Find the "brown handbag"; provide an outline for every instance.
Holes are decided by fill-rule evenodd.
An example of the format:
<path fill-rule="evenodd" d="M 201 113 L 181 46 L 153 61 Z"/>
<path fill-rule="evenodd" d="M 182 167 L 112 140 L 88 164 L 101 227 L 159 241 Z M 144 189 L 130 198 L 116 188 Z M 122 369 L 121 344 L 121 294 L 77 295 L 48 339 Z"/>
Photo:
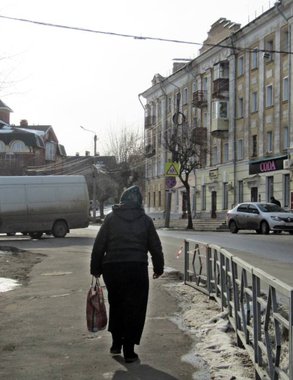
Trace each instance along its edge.
<path fill-rule="evenodd" d="M 93 276 L 91 285 L 89 290 L 87 294 L 86 307 L 86 315 L 87 325 L 88 331 L 93 332 L 97 332 L 106 328 L 107 324 L 107 314 L 104 297 L 102 288 L 100 284 L 99 279 Z"/>

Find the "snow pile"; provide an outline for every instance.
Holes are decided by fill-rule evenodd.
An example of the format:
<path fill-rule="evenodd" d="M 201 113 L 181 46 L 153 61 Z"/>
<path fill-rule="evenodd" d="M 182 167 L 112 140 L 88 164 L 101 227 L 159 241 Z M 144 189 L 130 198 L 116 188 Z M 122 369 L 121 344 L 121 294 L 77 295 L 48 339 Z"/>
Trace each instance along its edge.
<path fill-rule="evenodd" d="M 18 282 L 18 281 L 8 278 L 6 278 L 0 277 L 0 293 L 10 291 L 19 286 L 21 285 Z"/>
<path fill-rule="evenodd" d="M 182 360 L 191 364 L 197 368 L 193 378 L 197 380 L 246 380 L 254 378 L 254 368 L 246 351 L 237 347 L 235 333 L 231 330 L 226 313 L 222 313 L 217 303 L 198 291 L 182 283 L 170 283 L 165 285 L 168 292 L 178 300 L 181 311 L 172 318 L 172 321 L 189 334 L 194 340 L 194 345 L 191 351 L 182 357 Z"/>

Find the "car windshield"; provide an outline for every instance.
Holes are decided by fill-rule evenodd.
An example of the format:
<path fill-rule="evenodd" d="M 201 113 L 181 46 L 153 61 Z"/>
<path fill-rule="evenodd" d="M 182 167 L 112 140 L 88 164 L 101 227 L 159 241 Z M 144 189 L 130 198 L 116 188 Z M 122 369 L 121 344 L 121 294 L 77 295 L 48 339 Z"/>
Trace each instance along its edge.
<path fill-rule="evenodd" d="M 266 204 L 258 204 L 259 209 L 263 212 L 287 212 L 283 208 L 275 204 L 271 204 L 270 203 Z"/>

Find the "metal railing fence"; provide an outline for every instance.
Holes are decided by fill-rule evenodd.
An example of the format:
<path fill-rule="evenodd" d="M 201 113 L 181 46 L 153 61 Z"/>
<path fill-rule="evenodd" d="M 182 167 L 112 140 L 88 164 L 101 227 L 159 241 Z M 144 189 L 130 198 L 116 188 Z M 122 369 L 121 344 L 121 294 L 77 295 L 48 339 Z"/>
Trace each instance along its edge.
<path fill-rule="evenodd" d="M 184 243 L 184 282 L 189 285 L 203 292 L 217 301 L 223 310 L 227 311 L 229 320 L 236 334 L 238 346 L 245 347 L 255 367 L 255 379 L 293 380 L 293 288 L 257 268 L 234 256 L 226 250 L 216 245 L 188 239 Z"/>

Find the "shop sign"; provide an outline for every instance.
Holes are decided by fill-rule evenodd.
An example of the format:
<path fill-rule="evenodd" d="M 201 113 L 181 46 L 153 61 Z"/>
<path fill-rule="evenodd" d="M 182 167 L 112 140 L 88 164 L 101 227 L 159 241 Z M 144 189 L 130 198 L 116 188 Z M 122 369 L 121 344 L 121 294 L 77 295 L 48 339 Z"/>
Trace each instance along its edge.
<path fill-rule="evenodd" d="M 218 179 L 218 169 L 212 169 L 214 170 L 210 170 L 209 173 L 209 178 L 213 180 L 216 179 Z"/>
<path fill-rule="evenodd" d="M 279 157 L 267 159 L 263 160 L 253 161 L 249 163 L 249 175 L 254 174 L 265 173 L 280 170 L 284 169 L 283 168 L 283 161 L 288 158 L 286 157 L 288 156 L 281 156 L 283 157 Z"/>

